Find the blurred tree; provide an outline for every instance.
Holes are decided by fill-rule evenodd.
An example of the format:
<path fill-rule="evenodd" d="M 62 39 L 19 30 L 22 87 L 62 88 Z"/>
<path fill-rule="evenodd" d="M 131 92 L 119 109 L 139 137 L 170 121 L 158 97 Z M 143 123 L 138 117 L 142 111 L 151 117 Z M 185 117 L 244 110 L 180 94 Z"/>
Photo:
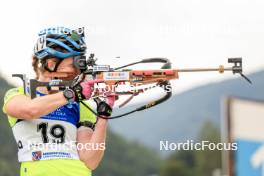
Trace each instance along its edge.
<path fill-rule="evenodd" d="M 211 176 L 213 171 L 216 169 L 221 167 L 221 151 L 217 150 L 218 149 L 210 150 L 207 148 L 204 150 L 196 151 L 195 154 L 195 160 L 196 166 L 195 168 L 197 175 L 207 176 Z M 214 143 L 216 144 L 220 142 L 220 134 L 219 130 L 214 124 L 209 121 L 207 121 L 203 126 L 200 132 L 199 136 L 199 140 L 200 142 L 205 141 L 209 141 L 210 143 Z"/>
<path fill-rule="evenodd" d="M 177 151 L 167 158 L 167 159 L 164 163 L 160 172 L 160 176 L 187 176 L 191 175 L 200 176 L 211 176 L 214 170 L 221 167 L 221 151 L 216 150 L 210 150 L 205 147 L 205 150 L 181 150 Z M 202 127 L 199 133 L 197 142 L 208 141 L 208 143 L 216 143 L 220 142 L 220 133 L 218 128 L 214 124 L 207 120 Z"/>
<path fill-rule="evenodd" d="M 183 162 L 179 160 L 169 160 L 162 168 L 160 174 L 162 176 L 191 176 L 191 171 L 187 165 Z"/>
<path fill-rule="evenodd" d="M 108 134 L 106 146 L 106 150 L 103 162 L 101 163 L 99 167 L 94 173 L 95 176 L 125 176 L 123 175 L 130 176 L 154 175 L 155 175 L 159 172 L 161 163 L 161 161 L 158 154 L 151 150 L 136 142 L 127 142 L 124 138 L 119 135 L 109 131 Z"/>

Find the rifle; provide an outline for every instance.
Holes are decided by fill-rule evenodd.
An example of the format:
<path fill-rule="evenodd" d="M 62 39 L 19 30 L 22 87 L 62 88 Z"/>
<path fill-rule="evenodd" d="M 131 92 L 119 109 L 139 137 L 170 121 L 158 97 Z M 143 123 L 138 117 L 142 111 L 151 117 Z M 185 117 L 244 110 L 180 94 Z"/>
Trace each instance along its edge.
<path fill-rule="evenodd" d="M 108 96 L 105 92 L 113 92 L 116 96 L 127 95 L 131 96 L 118 107 L 122 107 L 126 104 L 135 96 L 149 89 L 157 87 L 161 87 L 167 94 L 156 100 L 150 102 L 133 110 L 123 114 L 109 117 L 100 116 L 92 109 L 83 102 L 81 101 L 82 104 L 98 117 L 110 119 L 114 119 L 122 117 L 135 112 L 144 110 L 150 108 L 159 104 L 167 100 L 172 96 L 170 80 L 177 79 L 179 78 L 179 72 L 205 72 L 218 71 L 219 73 L 223 73 L 226 71 L 231 71 L 235 74 L 239 74 L 247 81 L 251 84 L 253 83 L 243 74 L 242 67 L 242 58 L 228 58 L 228 63 L 232 63 L 234 65 L 231 67 L 225 67 L 221 65 L 217 68 L 200 68 L 178 69 L 171 69 L 171 62 L 166 58 L 152 58 L 142 59 L 141 61 L 135 62 L 122 66 L 116 68 L 112 68 L 108 65 L 97 65 L 96 63 L 97 59 L 94 59 L 94 54 L 91 54 L 87 60 L 85 56 L 80 56 L 74 57 L 74 65 L 81 70 L 81 74 L 76 77 L 79 82 L 87 80 L 102 80 L 108 87 L 108 91 L 100 91 L 96 88 L 91 98 L 98 104 L 101 100 L 100 98 Z M 19 74 L 14 74 L 11 76 L 21 78 L 23 82 L 25 95 L 28 91 L 31 98 L 36 98 L 36 91 L 37 87 L 47 87 L 49 91 L 53 87 L 59 87 L 59 90 L 62 90 L 66 88 L 71 86 L 73 81 L 64 81 L 59 79 L 53 80 L 49 82 L 41 82 L 35 79 L 28 80 L 25 75 Z M 145 64 L 148 63 L 163 63 L 161 69 L 149 70 L 140 70 L 124 69 L 128 67 L 139 64 Z M 150 87 L 144 88 L 140 88 L 135 91 L 115 91 L 114 89 L 120 85 L 125 85 L 123 84 L 127 84 L 131 87 L 137 88 L 143 85 L 148 85 L 155 84 Z"/>

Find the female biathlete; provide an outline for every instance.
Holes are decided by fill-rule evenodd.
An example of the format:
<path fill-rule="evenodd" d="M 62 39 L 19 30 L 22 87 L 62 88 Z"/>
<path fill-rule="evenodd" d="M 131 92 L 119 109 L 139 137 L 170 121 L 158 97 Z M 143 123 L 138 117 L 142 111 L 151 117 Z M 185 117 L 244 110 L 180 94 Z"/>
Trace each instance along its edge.
<path fill-rule="evenodd" d="M 79 82 L 64 90 L 51 91 L 45 87 L 41 87 L 37 88 L 37 97 L 32 99 L 24 93 L 24 87 L 11 88 L 5 95 L 3 110 L 6 113 L 16 141 L 18 146 L 18 159 L 21 163 L 20 176 L 42 176 L 46 175 L 63 176 L 90 176 L 92 171 L 98 166 L 104 154 L 107 125 L 107 120 L 102 118 L 98 118 L 87 109 L 79 102 L 82 101 L 89 105 L 87 101 L 91 96 L 94 84 L 101 81 L 93 80 L 95 81 Z M 53 79 L 71 80 L 80 73 L 74 62 L 74 57 L 83 56 L 86 52 L 86 47 L 84 39 L 84 33 L 60 27 L 61 28 L 49 28 L 44 30 L 39 33 L 39 38 L 35 46 L 32 65 L 37 77 L 38 81 L 49 81 Z M 109 107 L 113 106 L 115 100 L 115 96 L 109 96 L 106 102 Z"/>

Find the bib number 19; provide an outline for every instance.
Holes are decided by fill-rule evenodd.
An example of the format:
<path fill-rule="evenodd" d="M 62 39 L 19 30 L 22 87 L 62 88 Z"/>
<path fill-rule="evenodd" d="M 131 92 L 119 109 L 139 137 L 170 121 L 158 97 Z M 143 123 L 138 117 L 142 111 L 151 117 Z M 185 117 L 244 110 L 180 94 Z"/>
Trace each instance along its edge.
<path fill-rule="evenodd" d="M 51 139 L 52 141 L 52 143 L 64 143 L 65 141 L 65 128 L 61 125 L 57 124 L 50 126 L 49 134 L 53 137 L 55 138 Z M 43 143 L 48 143 L 50 140 L 48 136 L 48 123 L 45 123 L 43 122 L 37 125 L 37 132 L 41 132 L 41 135 Z"/>

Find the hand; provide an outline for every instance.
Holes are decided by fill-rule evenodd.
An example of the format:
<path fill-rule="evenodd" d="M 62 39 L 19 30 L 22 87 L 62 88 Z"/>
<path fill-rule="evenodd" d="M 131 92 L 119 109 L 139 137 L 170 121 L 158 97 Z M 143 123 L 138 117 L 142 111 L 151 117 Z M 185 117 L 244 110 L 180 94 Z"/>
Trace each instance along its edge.
<path fill-rule="evenodd" d="M 110 92 L 108 92 L 106 96 L 107 96 L 106 101 L 100 101 L 100 99 L 95 99 L 95 100 L 97 104 L 97 112 L 102 118 L 102 116 L 107 117 L 111 116 L 112 112 L 112 109 L 114 105 L 116 99 L 118 98 L 117 95 L 114 94 Z"/>
<path fill-rule="evenodd" d="M 90 99 L 92 94 L 94 85 L 96 83 L 100 83 L 104 81 L 102 80 L 93 80 L 89 81 L 81 82 L 80 85 L 82 89 L 82 95 L 84 95 L 85 99 Z"/>
<path fill-rule="evenodd" d="M 92 94 L 94 85 L 96 83 L 100 83 L 105 81 L 101 80 L 92 80 L 83 82 L 79 80 L 81 79 L 76 78 L 78 79 L 74 79 L 74 81 L 71 87 L 70 88 L 74 91 L 75 95 L 75 101 L 79 102 L 80 101 L 84 100 L 85 99 L 90 99 Z"/>

